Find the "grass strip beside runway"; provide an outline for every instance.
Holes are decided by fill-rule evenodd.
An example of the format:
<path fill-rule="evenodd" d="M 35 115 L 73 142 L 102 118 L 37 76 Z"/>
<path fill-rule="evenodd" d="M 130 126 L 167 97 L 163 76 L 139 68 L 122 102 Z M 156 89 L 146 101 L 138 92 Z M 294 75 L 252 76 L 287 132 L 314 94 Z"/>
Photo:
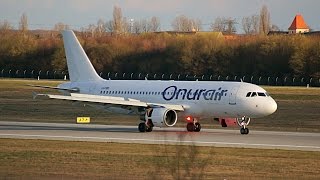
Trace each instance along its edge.
<path fill-rule="evenodd" d="M 320 175 L 320 152 L 287 151 L 285 150 L 268 150 L 237 148 L 225 148 L 171 145 L 152 145 L 86 142 L 77 142 L 42 140 L 0 139 L 0 179 L 64 179 L 164 179 L 205 179 L 209 178 L 220 179 L 259 179 L 263 178 L 280 179 L 317 179 Z"/>

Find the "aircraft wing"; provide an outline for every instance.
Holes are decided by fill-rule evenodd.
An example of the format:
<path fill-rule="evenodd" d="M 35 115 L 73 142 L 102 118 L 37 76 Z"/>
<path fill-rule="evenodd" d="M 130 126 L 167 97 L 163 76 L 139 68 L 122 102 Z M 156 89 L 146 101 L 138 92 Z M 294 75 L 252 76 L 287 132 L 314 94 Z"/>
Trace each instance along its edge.
<path fill-rule="evenodd" d="M 153 103 L 143 102 L 139 100 L 128 98 L 121 97 L 105 96 L 94 95 L 75 93 L 71 93 L 70 96 L 62 95 L 41 94 L 38 94 L 34 95 L 34 99 L 35 98 L 39 96 L 43 96 L 47 97 L 51 99 L 65 100 L 92 103 L 110 104 L 117 105 L 133 106 L 138 107 L 161 107 L 170 109 L 178 111 L 184 111 L 184 107 L 182 105 L 168 104 Z"/>

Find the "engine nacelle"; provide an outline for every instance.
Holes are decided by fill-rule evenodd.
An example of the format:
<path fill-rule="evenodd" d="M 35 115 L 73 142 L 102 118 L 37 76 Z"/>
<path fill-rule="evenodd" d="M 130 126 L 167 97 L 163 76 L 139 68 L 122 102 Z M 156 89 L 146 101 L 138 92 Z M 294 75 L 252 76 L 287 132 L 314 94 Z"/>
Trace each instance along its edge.
<path fill-rule="evenodd" d="M 177 115 L 176 111 L 164 108 L 154 108 L 146 111 L 145 115 L 145 119 L 147 120 L 151 120 L 154 126 L 160 127 L 165 126 L 171 127 L 175 125 L 177 121 Z"/>

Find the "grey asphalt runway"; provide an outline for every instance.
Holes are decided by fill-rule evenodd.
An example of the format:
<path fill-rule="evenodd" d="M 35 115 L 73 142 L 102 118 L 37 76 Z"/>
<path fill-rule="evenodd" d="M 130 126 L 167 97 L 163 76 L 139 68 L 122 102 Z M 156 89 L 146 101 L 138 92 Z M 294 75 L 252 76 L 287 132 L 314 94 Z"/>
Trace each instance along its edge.
<path fill-rule="evenodd" d="M 253 148 L 266 149 L 279 149 L 292 150 L 315 151 L 320 151 L 320 133 L 307 133 L 285 132 L 263 131 L 254 131 L 252 128 L 249 135 L 240 135 L 239 130 L 217 129 L 202 129 L 200 133 L 192 132 L 186 132 L 186 128 L 155 128 L 151 133 L 140 133 L 136 126 L 99 125 L 89 124 L 76 124 L 52 123 L 12 122 L 0 121 L 0 138 L 38 139 L 73 141 L 115 142 L 124 143 L 158 144 L 172 144 L 191 145 L 204 146 L 227 147 Z"/>

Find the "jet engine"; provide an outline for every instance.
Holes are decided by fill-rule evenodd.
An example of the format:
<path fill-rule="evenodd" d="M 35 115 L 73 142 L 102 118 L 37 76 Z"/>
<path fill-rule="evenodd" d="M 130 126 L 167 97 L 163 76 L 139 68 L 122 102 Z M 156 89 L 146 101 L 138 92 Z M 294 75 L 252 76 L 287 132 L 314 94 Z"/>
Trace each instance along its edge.
<path fill-rule="evenodd" d="M 177 121 L 177 115 L 176 111 L 164 108 L 150 108 L 152 109 L 147 109 L 145 115 L 144 120 L 153 122 L 153 126 L 161 127 L 166 126 L 171 127 L 175 125 Z"/>

